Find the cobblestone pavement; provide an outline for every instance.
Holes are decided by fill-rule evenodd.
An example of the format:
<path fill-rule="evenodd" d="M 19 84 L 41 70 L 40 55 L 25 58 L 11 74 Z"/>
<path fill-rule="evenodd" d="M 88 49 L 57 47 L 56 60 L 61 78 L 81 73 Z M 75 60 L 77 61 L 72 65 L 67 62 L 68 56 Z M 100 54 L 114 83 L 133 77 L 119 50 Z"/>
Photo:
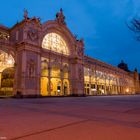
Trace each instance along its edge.
<path fill-rule="evenodd" d="M 64 98 L 60 97 L 56 98 L 28 99 L 0 99 L 0 140 L 140 140 L 140 96 L 103 96 L 97 97 L 66 97 Z"/>

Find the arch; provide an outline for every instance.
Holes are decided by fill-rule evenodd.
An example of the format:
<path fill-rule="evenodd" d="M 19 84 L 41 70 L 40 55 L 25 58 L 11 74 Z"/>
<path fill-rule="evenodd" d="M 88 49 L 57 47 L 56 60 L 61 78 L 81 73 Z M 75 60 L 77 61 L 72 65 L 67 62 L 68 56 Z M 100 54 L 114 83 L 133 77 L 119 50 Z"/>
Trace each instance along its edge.
<path fill-rule="evenodd" d="M 12 68 L 7 68 L 4 70 L 3 71 L 1 74 L 1 88 L 7 87 L 8 88 L 13 88 L 14 80 L 14 76 L 15 70 L 12 66 Z"/>
<path fill-rule="evenodd" d="M 60 78 L 51 78 L 50 88 L 51 96 L 58 96 L 62 95 L 62 82 Z"/>
<path fill-rule="evenodd" d="M 5 52 L 1 50 L 0 51 L 0 72 L 1 72 L 5 69 L 9 67 L 14 67 L 15 60 L 14 59 L 12 55 Z"/>
<path fill-rule="evenodd" d="M 15 66 L 15 61 L 12 55 L 5 52 L 1 50 L 0 51 L 0 94 L 9 95 L 10 93 L 10 96 L 13 92 L 14 80 L 15 71 L 14 64 Z"/>
<path fill-rule="evenodd" d="M 40 41 L 39 42 L 40 46 L 42 46 L 42 42 L 44 38 L 44 36 L 50 33 L 55 33 L 60 35 L 65 41 L 69 49 L 69 53 L 74 55 L 76 53 L 75 50 L 76 39 L 75 38 L 68 28 L 66 27 L 68 26 L 60 25 L 55 21 L 48 21 L 42 25 L 43 32 L 40 37 Z"/>
<path fill-rule="evenodd" d="M 61 67 L 60 69 L 59 65 L 52 65 L 51 70 L 51 77 L 54 78 L 60 78 L 61 76 Z"/>

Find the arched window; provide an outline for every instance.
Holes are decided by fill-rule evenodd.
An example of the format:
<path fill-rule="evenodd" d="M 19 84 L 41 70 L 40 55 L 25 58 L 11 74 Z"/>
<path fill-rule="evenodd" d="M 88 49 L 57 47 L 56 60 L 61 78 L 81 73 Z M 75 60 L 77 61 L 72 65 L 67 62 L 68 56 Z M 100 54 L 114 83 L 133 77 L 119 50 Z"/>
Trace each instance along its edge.
<path fill-rule="evenodd" d="M 46 35 L 43 40 L 42 44 L 42 48 L 44 48 L 52 51 L 66 55 L 69 55 L 69 50 L 67 45 L 63 38 L 59 35 L 55 33 L 50 33 Z"/>

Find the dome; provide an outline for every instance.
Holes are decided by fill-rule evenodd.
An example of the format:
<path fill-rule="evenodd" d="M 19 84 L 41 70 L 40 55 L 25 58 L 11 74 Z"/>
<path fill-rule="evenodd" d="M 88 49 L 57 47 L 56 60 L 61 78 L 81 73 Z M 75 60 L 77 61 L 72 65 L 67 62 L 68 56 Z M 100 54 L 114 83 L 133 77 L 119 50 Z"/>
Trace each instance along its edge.
<path fill-rule="evenodd" d="M 123 59 L 119 65 L 118 63 L 118 68 L 122 69 L 129 72 L 128 65 L 125 63 L 124 63 Z"/>

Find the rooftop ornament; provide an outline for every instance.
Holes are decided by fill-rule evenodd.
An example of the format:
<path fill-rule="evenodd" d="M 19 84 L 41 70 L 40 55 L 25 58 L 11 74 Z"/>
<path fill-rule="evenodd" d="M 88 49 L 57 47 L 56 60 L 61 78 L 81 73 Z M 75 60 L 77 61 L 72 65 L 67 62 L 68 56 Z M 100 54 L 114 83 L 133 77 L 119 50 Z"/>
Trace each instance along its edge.
<path fill-rule="evenodd" d="M 29 12 L 25 9 L 24 8 L 24 13 L 23 18 L 24 16 L 24 21 L 29 22 L 33 21 L 38 24 L 39 28 L 41 26 L 41 22 L 40 24 L 41 19 L 39 17 L 35 17 L 35 16 L 31 18 L 29 18 L 28 13 Z"/>
<path fill-rule="evenodd" d="M 24 19 L 27 20 L 28 18 L 28 12 L 25 8 L 24 10 Z"/>
<path fill-rule="evenodd" d="M 56 21 L 60 24 L 66 25 L 65 18 L 65 16 L 64 16 L 62 8 L 61 7 L 60 12 L 59 11 L 56 15 Z"/>

